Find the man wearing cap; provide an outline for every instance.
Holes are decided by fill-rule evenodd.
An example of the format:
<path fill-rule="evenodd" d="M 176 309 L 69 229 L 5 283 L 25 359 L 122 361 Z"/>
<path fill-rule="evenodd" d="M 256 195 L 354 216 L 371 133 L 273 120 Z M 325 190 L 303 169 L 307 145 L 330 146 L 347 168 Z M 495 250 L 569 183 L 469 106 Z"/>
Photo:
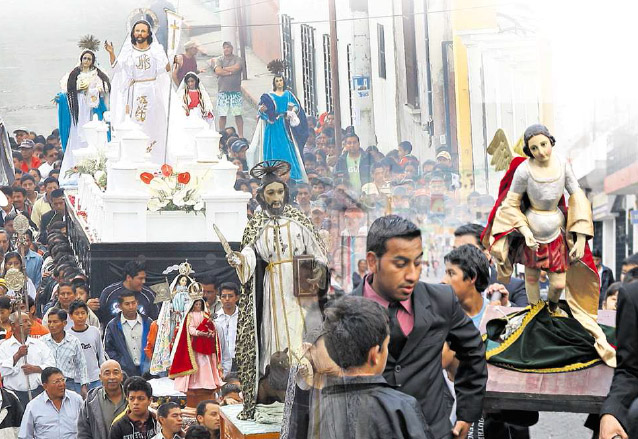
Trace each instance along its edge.
<path fill-rule="evenodd" d="M 246 158 L 246 152 L 250 146 L 248 142 L 245 138 L 241 138 L 232 142 L 230 149 L 232 159 L 237 159 L 241 162 L 242 166 L 242 171 L 248 171 L 248 166 Z"/>
<path fill-rule="evenodd" d="M 37 169 L 41 164 L 41 160 L 34 156 L 35 145 L 33 141 L 29 139 L 26 139 L 21 142 L 19 146 L 23 159 L 20 165 L 20 169 L 25 173 L 28 173 L 30 169 L 35 168 Z"/>
<path fill-rule="evenodd" d="M 460 178 L 459 174 L 455 172 L 452 168 L 452 161 L 451 156 L 449 152 L 445 150 L 440 150 L 436 156 L 437 164 L 434 169 L 443 172 L 445 182 L 448 190 L 455 190 L 460 188 Z"/>
<path fill-rule="evenodd" d="M 235 116 L 235 120 L 239 136 L 243 137 L 242 99 L 241 86 L 241 80 L 242 62 L 241 58 L 233 54 L 233 47 L 231 43 L 227 41 L 223 43 L 223 56 L 217 58 L 214 65 L 214 71 L 218 78 L 218 97 L 217 106 L 219 118 L 219 131 L 224 131 L 226 124 L 226 118 L 230 115 Z"/>
<path fill-rule="evenodd" d="M 26 127 L 21 127 L 17 129 L 13 131 L 13 132 L 15 139 L 17 145 L 19 145 L 25 140 L 29 138 L 29 131 Z"/>
<path fill-rule="evenodd" d="M 199 73 L 197 66 L 196 56 L 199 51 L 199 48 L 197 44 L 194 40 L 189 40 L 184 46 L 184 53 L 180 55 L 176 55 L 173 62 L 172 78 L 176 86 L 180 85 L 187 72 Z"/>

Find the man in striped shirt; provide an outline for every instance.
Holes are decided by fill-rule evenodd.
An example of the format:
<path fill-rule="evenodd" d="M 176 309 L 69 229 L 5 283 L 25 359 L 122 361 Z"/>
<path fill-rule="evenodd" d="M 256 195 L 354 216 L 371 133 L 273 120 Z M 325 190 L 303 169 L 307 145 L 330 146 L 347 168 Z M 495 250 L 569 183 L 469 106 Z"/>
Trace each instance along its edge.
<path fill-rule="evenodd" d="M 75 391 L 85 397 L 88 392 L 88 387 L 89 381 L 86 360 L 80 342 L 75 336 L 66 333 L 65 328 L 67 321 L 67 311 L 53 307 L 49 313 L 49 327 L 50 333 L 42 337 L 42 341 L 49 347 L 56 361 L 56 365 L 62 372 L 66 379 L 66 389 Z"/>

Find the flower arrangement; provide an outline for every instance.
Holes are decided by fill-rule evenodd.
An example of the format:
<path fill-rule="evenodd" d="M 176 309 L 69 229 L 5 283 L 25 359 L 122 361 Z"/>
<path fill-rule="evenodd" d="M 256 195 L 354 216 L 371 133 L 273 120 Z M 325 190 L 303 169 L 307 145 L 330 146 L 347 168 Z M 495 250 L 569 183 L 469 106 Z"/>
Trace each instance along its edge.
<path fill-rule="evenodd" d="M 140 179 L 149 186 L 152 195 L 147 206 L 149 211 L 174 211 L 199 212 L 204 210 L 205 206 L 199 193 L 199 186 L 196 182 L 192 180 L 189 172 L 176 173 L 170 165 L 164 164 L 161 168 L 160 172 L 154 173 L 144 172 L 140 175 Z"/>
<path fill-rule="evenodd" d="M 98 186 L 102 191 L 106 190 L 107 183 L 106 162 L 106 156 L 100 152 L 97 156 L 84 159 L 72 168 L 66 171 L 65 176 L 68 177 L 75 174 L 87 174 L 92 176 Z"/>

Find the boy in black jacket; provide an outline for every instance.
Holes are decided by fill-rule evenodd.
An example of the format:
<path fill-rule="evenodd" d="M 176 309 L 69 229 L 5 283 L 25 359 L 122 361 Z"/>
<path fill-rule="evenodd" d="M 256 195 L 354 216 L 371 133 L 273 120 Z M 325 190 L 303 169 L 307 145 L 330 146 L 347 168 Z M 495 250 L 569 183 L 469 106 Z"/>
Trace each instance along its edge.
<path fill-rule="evenodd" d="M 325 346 L 330 357 L 342 370 L 341 376 L 328 378 L 327 386 L 322 390 L 321 397 L 320 437 L 328 439 L 359 439 L 404 438 L 427 439 L 433 438 L 423 416 L 419 405 L 415 398 L 391 388 L 382 375 L 388 355 L 389 331 L 387 315 L 381 306 L 375 302 L 359 297 L 345 296 L 333 303 L 325 312 L 324 331 Z"/>
<path fill-rule="evenodd" d="M 132 377 L 127 380 L 124 387 L 129 408 L 115 419 L 111 427 L 109 439 L 151 439 L 160 431 L 160 427 L 154 415 L 148 410 L 151 403 L 152 391 L 151 385 L 141 377 Z"/>

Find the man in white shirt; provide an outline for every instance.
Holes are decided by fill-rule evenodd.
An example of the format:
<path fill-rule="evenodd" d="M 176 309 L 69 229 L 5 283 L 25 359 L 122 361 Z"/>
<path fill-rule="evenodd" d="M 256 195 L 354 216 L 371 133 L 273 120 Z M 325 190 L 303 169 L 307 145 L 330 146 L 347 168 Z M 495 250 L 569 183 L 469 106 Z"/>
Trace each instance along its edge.
<path fill-rule="evenodd" d="M 62 372 L 54 367 L 46 367 L 41 374 L 41 378 L 45 391 L 31 401 L 26 407 L 18 436 L 19 439 L 69 439 L 77 437 L 77 421 L 83 402 L 82 397 L 75 392 L 67 391 L 65 385 L 65 378 Z"/>
<path fill-rule="evenodd" d="M 4 388 L 13 391 L 24 407 L 29 401 L 28 390 L 30 390 L 33 398 L 43 391 L 40 375 L 45 367 L 54 367 L 56 363 L 55 359 L 49 348 L 40 340 L 29 337 L 31 329 L 31 319 L 27 314 L 14 312 L 9 318 L 11 325 L 13 336 L 0 345 L 0 374 L 2 375 Z M 24 335 L 24 345 L 22 335 Z"/>
<path fill-rule="evenodd" d="M 220 287 L 220 295 L 222 307 L 217 313 L 215 319 L 216 326 L 224 333 L 224 338 L 227 345 L 226 351 L 232 360 L 232 365 L 231 370 L 236 372 L 237 368 L 235 361 L 235 346 L 237 330 L 237 326 L 238 310 L 237 303 L 239 299 L 239 288 L 234 282 L 225 282 Z M 222 349 L 222 354 L 225 352 Z"/>
<path fill-rule="evenodd" d="M 43 150 L 43 158 L 45 161 L 40 165 L 39 170 L 43 178 L 49 177 L 50 171 L 54 169 L 54 164 L 58 159 L 58 153 L 53 145 L 46 145 Z"/>

